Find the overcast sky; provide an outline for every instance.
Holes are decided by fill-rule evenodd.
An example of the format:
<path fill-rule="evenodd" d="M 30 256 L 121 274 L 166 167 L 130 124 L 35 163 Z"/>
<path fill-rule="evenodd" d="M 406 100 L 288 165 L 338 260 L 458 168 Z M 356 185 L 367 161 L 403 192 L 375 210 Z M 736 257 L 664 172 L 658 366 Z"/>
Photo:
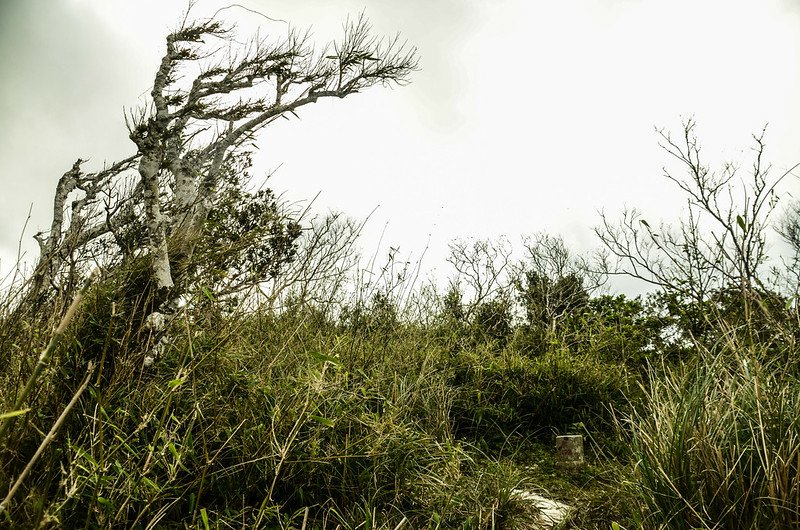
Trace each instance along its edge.
<path fill-rule="evenodd" d="M 384 241 L 415 257 L 428 245 L 427 268 L 445 269 L 446 244 L 454 238 L 509 236 L 545 231 L 562 235 L 577 251 L 593 247 L 599 209 L 613 215 L 632 205 L 652 219 L 676 219 L 684 201 L 661 175 L 667 159 L 659 148 L 654 126 L 678 131 L 682 116 L 695 116 L 701 140 L 712 158 L 744 159 L 750 136 L 768 122 L 767 157 L 779 171 L 800 160 L 800 1 L 796 0 L 402 0 L 237 0 L 239 4 L 301 27 L 310 26 L 320 42 L 339 35 L 345 17 L 364 11 L 378 34 L 399 33 L 419 50 L 421 68 L 408 86 L 391 90 L 375 88 L 344 100 L 304 107 L 299 120 L 281 121 L 261 132 L 255 175 L 281 166 L 268 185 L 291 200 L 309 199 L 321 191 L 316 210 L 336 209 L 361 220 L 376 208 L 363 243 L 370 253 L 385 227 Z M 164 35 L 178 24 L 187 2 L 175 0 L 0 0 L 0 269 L 8 271 L 28 210 L 33 209 L 23 248 L 34 253 L 31 235 L 49 225 L 55 183 L 78 156 L 97 165 L 130 155 L 135 150 L 123 123 L 123 110 L 143 103 L 164 48 Z M 248 31 L 261 23 L 263 32 L 285 33 L 286 27 L 234 6 L 219 13 Z M 232 3 L 218 0 L 199 0 L 194 12 L 202 17 Z M 800 189 L 795 178 L 784 192 Z"/>

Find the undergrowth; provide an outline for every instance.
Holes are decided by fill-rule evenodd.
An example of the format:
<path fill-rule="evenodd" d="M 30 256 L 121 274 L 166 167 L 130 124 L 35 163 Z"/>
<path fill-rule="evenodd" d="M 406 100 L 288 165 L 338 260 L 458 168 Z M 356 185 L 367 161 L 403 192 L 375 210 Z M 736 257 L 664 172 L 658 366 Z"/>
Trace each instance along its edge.
<path fill-rule="evenodd" d="M 608 430 L 604 402 L 622 399 L 624 380 L 581 357 L 577 363 L 557 351 L 535 359 L 485 344 L 482 353 L 451 353 L 435 328 L 397 321 L 383 326 L 354 325 L 352 320 L 326 318 L 312 305 L 298 305 L 278 312 L 261 309 L 216 316 L 186 309 L 168 325 L 170 341 L 156 364 L 145 368 L 142 356 L 157 340 L 139 319 L 147 300 L 120 296 L 119 279 L 110 278 L 92 287 L 27 402 L 29 411 L 12 419 L 2 453 L 2 483 L 11 483 L 31 459 L 45 433 L 90 369 L 89 387 L 1 515 L 5 524 L 17 527 L 114 528 L 124 527 L 257 528 L 394 528 L 403 524 L 416 528 L 529 528 L 537 519 L 536 507 L 520 498 L 519 491 L 539 488 L 516 455 L 503 459 L 496 450 L 514 432 L 531 432 L 548 445 L 550 435 L 578 422 Z M 5 372 L 4 400 L 8 403 L 47 338 L 22 343 L 5 330 L 16 363 Z M 31 329 L 20 325 L 18 337 L 30 337 Z"/>
<path fill-rule="evenodd" d="M 82 291 L 83 298 L 72 307 L 57 295 L 35 307 L 5 305 L 0 333 L 3 359 L 0 482 L 7 485 L 0 522 L 12 528 L 408 528 L 523 529 L 543 527 L 538 507 L 525 495 L 539 494 L 571 506 L 560 528 L 607 529 L 613 524 L 626 528 L 795 528 L 800 497 L 797 481 L 800 446 L 797 353 L 785 344 L 782 354 L 731 334 L 725 342 L 693 344 L 697 354 L 676 356 L 644 341 L 635 326 L 646 306 L 613 299 L 627 310 L 616 315 L 587 315 L 583 305 L 563 327 L 531 333 L 535 322 L 514 323 L 500 302 L 481 310 L 481 321 L 444 311 L 438 293 L 411 300 L 359 293 L 331 305 L 286 296 L 283 304 L 224 305 L 205 289 L 198 289 L 159 331 L 146 323 L 153 306 L 137 270 L 119 267 Z M 583 434 L 587 461 L 580 467 L 564 466 L 553 453 L 554 437 L 561 434 Z M 621 337 L 616 358 L 604 320 L 633 339 Z M 144 360 L 157 344 L 161 353 L 151 366 Z"/>

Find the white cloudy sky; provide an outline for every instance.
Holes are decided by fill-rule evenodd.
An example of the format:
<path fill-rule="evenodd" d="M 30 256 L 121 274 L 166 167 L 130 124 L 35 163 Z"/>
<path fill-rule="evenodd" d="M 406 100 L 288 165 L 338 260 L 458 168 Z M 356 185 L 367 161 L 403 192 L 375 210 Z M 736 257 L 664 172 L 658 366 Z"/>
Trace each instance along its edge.
<path fill-rule="evenodd" d="M 427 266 L 442 268 L 448 242 L 454 238 L 510 236 L 543 231 L 562 234 L 576 250 L 594 246 L 592 231 L 601 209 L 611 214 L 636 205 L 651 218 L 676 218 L 683 200 L 660 175 L 666 158 L 658 147 L 654 126 L 679 129 L 682 116 L 695 116 L 706 151 L 720 158 L 741 158 L 751 134 L 768 122 L 768 156 L 778 171 L 800 161 L 800 0 L 237 0 L 240 4 L 301 27 L 310 26 L 320 42 L 338 34 L 345 17 L 364 11 L 378 33 L 400 33 L 420 50 L 421 68 L 409 86 L 392 90 L 381 89 L 304 109 L 299 118 L 263 131 L 256 163 L 260 173 L 282 165 L 269 186 L 291 199 L 308 199 L 321 192 L 316 208 L 340 210 L 361 219 L 376 208 L 363 245 L 373 248 L 385 226 L 384 240 L 416 256 L 428 244 Z M 123 110 L 141 103 L 164 48 L 164 35 L 179 22 L 185 0 L 1 0 L 0 17 L 0 269 L 8 270 L 29 208 L 33 208 L 24 246 L 32 253 L 31 234 L 48 226 L 55 182 L 78 156 L 99 163 L 133 153 L 123 122 Z M 247 29 L 263 22 L 263 31 L 284 32 L 286 28 L 235 7 L 221 12 Z M 232 1 L 198 0 L 197 16 L 211 14 Z"/>

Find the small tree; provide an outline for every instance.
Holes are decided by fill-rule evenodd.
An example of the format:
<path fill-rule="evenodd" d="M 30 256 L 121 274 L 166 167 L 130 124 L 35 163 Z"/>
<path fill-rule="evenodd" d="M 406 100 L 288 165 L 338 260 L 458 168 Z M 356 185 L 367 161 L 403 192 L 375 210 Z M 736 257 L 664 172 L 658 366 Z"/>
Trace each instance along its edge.
<path fill-rule="evenodd" d="M 451 283 L 451 305 L 456 297 L 462 305 L 461 312 L 464 320 L 471 320 L 479 307 L 483 304 L 497 298 L 505 295 L 508 287 L 508 275 L 512 249 L 506 239 L 501 238 L 495 241 L 488 239 L 470 241 L 456 240 L 449 244 L 449 254 L 447 261 L 452 265 L 456 272 L 456 276 Z"/>
<path fill-rule="evenodd" d="M 447 260 L 457 272 L 441 300 L 441 316 L 446 329 L 452 334 L 451 339 L 456 339 L 456 348 L 489 342 L 500 348 L 505 346 L 512 332 L 513 309 L 509 293 L 509 274 L 511 262 L 512 247 L 504 237 L 496 240 L 478 239 L 472 241 L 456 240 L 449 244 L 450 253 Z"/>
<path fill-rule="evenodd" d="M 513 267 L 512 282 L 516 292 L 517 299 L 525 315 L 525 325 L 530 345 L 539 348 L 545 347 L 563 327 L 568 318 L 586 307 L 591 293 L 599 288 L 604 280 L 604 276 L 593 273 L 583 260 L 572 255 L 561 237 L 556 237 L 545 234 L 537 234 L 524 240 L 523 244 L 525 252 L 524 259 Z"/>

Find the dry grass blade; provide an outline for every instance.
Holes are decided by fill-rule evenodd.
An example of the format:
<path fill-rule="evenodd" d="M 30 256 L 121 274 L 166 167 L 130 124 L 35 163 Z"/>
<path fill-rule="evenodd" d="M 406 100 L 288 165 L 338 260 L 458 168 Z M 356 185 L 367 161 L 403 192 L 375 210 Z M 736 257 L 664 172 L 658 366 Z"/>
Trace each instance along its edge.
<path fill-rule="evenodd" d="M 94 365 L 90 362 L 86 375 L 81 385 L 42 441 L 38 448 L 3 500 L 0 504 L 0 515 L 4 512 L 8 506 L 14 495 L 18 490 L 27 476 L 46 448 L 52 441 L 72 409 L 88 386 L 92 374 L 94 370 Z"/>

